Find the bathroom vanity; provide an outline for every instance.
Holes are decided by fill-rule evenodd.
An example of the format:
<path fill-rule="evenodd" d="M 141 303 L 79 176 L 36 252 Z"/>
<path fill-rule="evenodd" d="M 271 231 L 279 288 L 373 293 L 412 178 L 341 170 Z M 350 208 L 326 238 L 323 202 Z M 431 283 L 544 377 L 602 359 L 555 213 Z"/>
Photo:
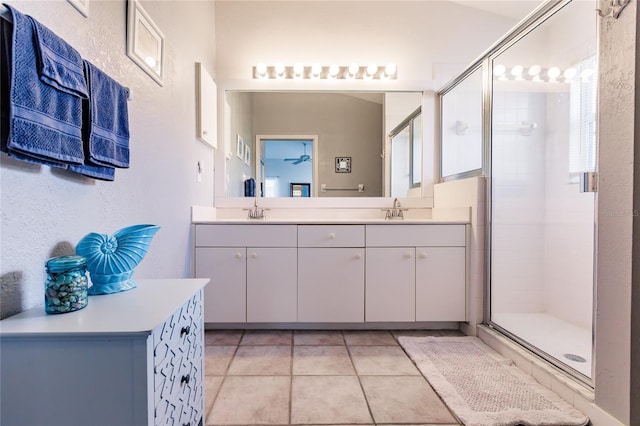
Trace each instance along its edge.
<path fill-rule="evenodd" d="M 355 220 L 343 221 L 314 219 L 240 220 L 195 221 L 195 276 L 212 280 L 204 294 L 204 322 L 213 327 L 246 326 L 253 324 L 267 324 L 271 327 L 309 327 L 336 324 L 350 324 L 360 328 L 377 327 L 384 323 L 398 323 L 455 322 L 466 320 L 468 220 Z"/>
<path fill-rule="evenodd" d="M 0 321 L 1 369 L 1 406 L 0 423 L 4 425 L 42 425 L 46 424 L 124 426 L 196 425 L 204 423 L 204 401 L 203 394 L 204 366 L 203 287 L 208 283 L 207 279 L 166 279 L 162 280 L 137 280 L 138 287 L 125 292 L 90 297 L 88 305 L 82 310 L 58 315 L 47 315 L 41 306 Z"/>

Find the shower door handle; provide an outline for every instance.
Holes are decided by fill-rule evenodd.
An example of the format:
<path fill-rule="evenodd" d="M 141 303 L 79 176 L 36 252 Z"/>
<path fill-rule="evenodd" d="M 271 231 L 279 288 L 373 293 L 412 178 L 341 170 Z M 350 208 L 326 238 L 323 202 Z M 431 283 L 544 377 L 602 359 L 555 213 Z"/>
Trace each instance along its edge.
<path fill-rule="evenodd" d="M 580 193 L 593 192 L 597 192 L 597 185 L 598 177 L 597 172 L 582 172 L 580 175 Z"/>

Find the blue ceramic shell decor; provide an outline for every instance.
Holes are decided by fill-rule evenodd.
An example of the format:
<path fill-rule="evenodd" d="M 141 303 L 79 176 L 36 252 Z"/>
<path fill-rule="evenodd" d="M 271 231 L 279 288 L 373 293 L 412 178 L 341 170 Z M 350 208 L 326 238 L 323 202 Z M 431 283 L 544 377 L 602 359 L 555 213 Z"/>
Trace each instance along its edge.
<path fill-rule="evenodd" d="M 124 228 L 116 232 L 111 236 L 105 234 L 91 233 L 82 238 L 76 247 L 76 254 L 85 257 L 88 270 L 93 284 L 88 290 L 89 295 L 107 294 L 120 292 L 135 288 L 136 284 L 131 278 L 136 267 L 142 260 L 146 254 L 152 239 L 160 227 L 156 225 L 142 224 Z"/>

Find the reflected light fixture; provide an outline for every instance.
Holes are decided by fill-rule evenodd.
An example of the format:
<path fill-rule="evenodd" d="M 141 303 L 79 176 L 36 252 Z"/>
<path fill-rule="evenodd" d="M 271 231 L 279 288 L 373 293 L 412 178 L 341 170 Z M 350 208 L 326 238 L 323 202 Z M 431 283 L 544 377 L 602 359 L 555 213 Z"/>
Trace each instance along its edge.
<path fill-rule="evenodd" d="M 346 66 L 341 66 L 335 63 L 327 66 L 317 63 L 307 66 L 301 63 L 296 63 L 290 66 L 279 63 L 272 65 L 267 65 L 264 63 L 259 63 L 253 67 L 253 78 L 258 79 L 347 79 L 372 80 L 392 80 L 397 79 L 397 66 L 392 63 L 380 67 L 376 64 L 372 63 L 367 66 L 360 66 L 356 63 Z"/>
<path fill-rule="evenodd" d="M 547 72 L 548 77 L 553 80 L 557 79 L 560 75 L 561 73 L 559 68 L 557 67 L 551 67 Z"/>
<path fill-rule="evenodd" d="M 541 71 L 541 67 L 538 65 L 534 65 L 530 67 L 529 66 L 528 72 L 529 76 L 534 77 L 539 75 Z"/>
<path fill-rule="evenodd" d="M 502 64 L 498 64 L 493 68 L 493 72 L 494 76 L 500 76 L 504 75 L 506 71 L 506 67 Z"/>

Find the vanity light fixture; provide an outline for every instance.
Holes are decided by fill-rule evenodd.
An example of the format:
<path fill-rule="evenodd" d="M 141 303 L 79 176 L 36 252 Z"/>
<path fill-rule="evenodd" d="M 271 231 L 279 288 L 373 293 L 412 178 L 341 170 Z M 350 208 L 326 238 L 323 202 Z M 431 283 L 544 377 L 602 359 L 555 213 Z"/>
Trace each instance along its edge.
<path fill-rule="evenodd" d="M 319 63 L 314 63 L 309 66 L 299 63 L 289 66 L 280 63 L 273 65 L 267 65 L 263 63 L 259 63 L 253 67 L 253 77 L 256 79 L 355 79 L 366 80 L 392 80 L 397 78 L 397 66 L 391 63 L 383 67 L 380 67 L 373 63 L 366 66 L 360 66 L 356 63 L 346 66 L 341 66 L 337 64 L 333 64 L 326 66 Z"/>
<path fill-rule="evenodd" d="M 572 81 L 578 74 L 583 81 L 588 80 L 593 75 L 594 70 L 590 68 L 580 69 L 580 67 L 568 67 L 563 71 L 558 67 L 554 66 L 547 68 L 543 68 L 539 65 L 533 65 L 527 68 L 521 65 L 515 65 L 511 67 L 507 67 L 501 64 L 497 64 L 493 69 L 493 78 L 500 81 L 511 80 L 541 82 L 568 83 Z"/>

